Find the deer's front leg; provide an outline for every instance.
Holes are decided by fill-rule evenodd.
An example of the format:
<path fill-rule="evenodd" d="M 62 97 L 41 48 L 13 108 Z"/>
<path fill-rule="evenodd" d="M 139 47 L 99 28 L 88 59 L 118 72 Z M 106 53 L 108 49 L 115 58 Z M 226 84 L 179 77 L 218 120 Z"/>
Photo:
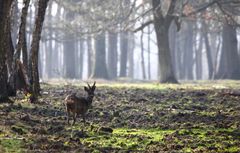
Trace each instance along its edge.
<path fill-rule="evenodd" d="M 83 116 L 84 127 L 86 122 L 85 119 L 85 115 L 83 113 L 82 118 Z"/>
<path fill-rule="evenodd" d="M 73 118 L 73 124 L 71 125 L 74 125 L 76 121 L 76 119 L 78 115 L 77 113 L 74 113 Z"/>

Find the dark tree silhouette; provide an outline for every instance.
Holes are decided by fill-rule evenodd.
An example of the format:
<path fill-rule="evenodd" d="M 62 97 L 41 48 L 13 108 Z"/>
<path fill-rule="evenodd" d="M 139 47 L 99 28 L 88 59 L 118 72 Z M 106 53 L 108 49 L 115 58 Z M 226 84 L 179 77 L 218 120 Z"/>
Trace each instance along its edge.
<path fill-rule="evenodd" d="M 103 33 L 97 35 L 95 39 L 95 58 L 93 72 L 92 77 L 95 78 L 99 78 L 108 79 L 108 75 L 106 63 L 106 47 L 105 32 L 101 32 Z"/>
<path fill-rule="evenodd" d="M 31 47 L 30 54 L 31 61 L 30 66 L 31 67 L 30 78 L 29 76 L 32 86 L 33 95 L 36 96 L 40 94 L 40 88 L 39 77 L 38 64 L 39 46 L 40 41 L 41 37 L 41 33 L 43 25 L 45 14 L 48 3 L 49 0 L 39 0 L 38 3 L 38 10 L 35 21 L 34 29 L 32 37 Z"/>
<path fill-rule="evenodd" d="M 8 75 L 7 70 L 6 59 L 7 45 L 8 45 L 5 40 L 7 37 L 9 31 L 7 29 L 8 24 L 7 23 L 9 19 L 11 5 L 13 1 L 11 0 L 0 0 L 0 88 L 0 102 L 5 101 L 7 98 L 8 100 L 8 85 L 7 80 Z"/>

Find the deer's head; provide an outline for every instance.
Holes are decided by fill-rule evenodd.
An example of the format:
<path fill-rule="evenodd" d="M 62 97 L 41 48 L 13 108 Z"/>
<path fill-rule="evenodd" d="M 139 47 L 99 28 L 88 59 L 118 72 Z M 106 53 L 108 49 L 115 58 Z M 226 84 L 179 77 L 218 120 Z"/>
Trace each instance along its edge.
<path fill-rule="evenodd" d="M 92 86 L 87 83 L 88 86 L 85 86 L 84 89 L 88 94 L 89 97 L 92 98 L 94 97 L 94 92 L 96 88 L 96 84 L 95 86 L 96 82 L 95 80 Z"/>

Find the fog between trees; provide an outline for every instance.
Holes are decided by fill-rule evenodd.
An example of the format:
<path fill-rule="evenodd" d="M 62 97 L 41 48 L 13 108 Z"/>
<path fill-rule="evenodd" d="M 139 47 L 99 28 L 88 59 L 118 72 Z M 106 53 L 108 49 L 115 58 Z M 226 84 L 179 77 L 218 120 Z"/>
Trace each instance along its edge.
<path fill-rule="evenodd" d="M 190 0 L 103 0 L 95 0 L 89 1 L 81 0 L 72 0 L 68 1 L 60 0 L 42 0 L 36 1 L 24 0 L 14 1 L 10 0 L 6 1 L 1 0 L 1 13 L 0 11 L 1 21 L 1 77 L 2 85 L 7 88 L 7 83 L 14 87 L 14 78 L 17 76 L 15 60 L 20 59 L 25 67 L 28 76 L 33 89 L 37 93 L 39 90 L 39 77 L 44 80 L 61 78 L 64 79 L 79 79 L 98 78 L 110 80 L 116 80 L 120 78 L 144 80 L 158 80 L 162 83 L 176 83 L 180 80 L 225 79 L 240 79 L 239 60 L 239 18 L 240 2 L 233 0 L 228 1 L 220 0 L 202 0 L 198 1 Z M 12 80 L 9 76 L 15 76 Z M 3 63 L 7 62 L 7 66 Z M 7 54 L 6 58 L 3 56 Z"/>

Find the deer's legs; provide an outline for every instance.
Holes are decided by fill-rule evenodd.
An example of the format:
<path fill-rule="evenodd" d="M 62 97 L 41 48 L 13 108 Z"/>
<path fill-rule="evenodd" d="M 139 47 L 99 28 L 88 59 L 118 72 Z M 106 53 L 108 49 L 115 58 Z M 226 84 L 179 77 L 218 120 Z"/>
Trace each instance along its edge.
<path fill-rule="evenodd" d="M 84 127 L 86 122 L 85 119 L 85 115 L 82 115 L 84 124 Z"/>
<path fill-rule="evenodd" d="M 76 112 L 73 116 L 73 121 L 72 125 L 74 125 L 76 121 L 76 119 L 78 115 Z"/>
<path fill-rule="evenodd" d="M 69 125 L 69 120 L 70 112 L 67 108 L 67 122 Z"/>

